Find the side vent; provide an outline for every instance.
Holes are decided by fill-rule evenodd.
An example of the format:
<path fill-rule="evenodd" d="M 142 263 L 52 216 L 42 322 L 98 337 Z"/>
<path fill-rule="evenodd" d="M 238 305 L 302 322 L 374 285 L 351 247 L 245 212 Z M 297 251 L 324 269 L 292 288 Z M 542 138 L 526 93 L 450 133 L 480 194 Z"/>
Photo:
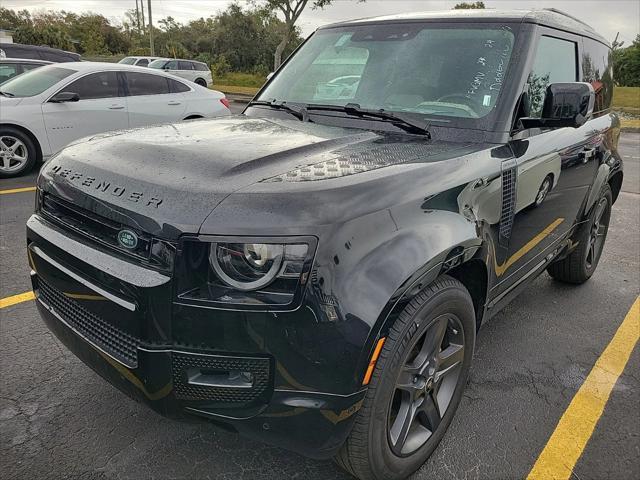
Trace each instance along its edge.
<path fill-rule="evenodd" d="M 502 161 L 502 173 L 501 177 L 502 181 L 501 194 L 501 211 L 499 229 L 499 242 L 500 246 L 507 246 L 511 235 L 515 213 L 517 196 L 517 161 L 513 159 Z"/>

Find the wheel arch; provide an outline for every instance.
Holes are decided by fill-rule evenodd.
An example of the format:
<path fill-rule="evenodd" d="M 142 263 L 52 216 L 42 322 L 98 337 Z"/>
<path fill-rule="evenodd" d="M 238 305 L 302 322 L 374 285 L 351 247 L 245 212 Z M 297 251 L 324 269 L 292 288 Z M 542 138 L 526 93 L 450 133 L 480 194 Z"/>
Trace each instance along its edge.
<path fill-rule="evenodd" d="M 41 162 L 43 158 L 43 154 L 41 145 L 38 139 L 35 134 L 25 127 L 14 123 L 4 122 L 0 124 L 0 128 L 7 128 L 5 127 L 13 128 L 20 131 L 29 137 L 33 142 L 36 149 L 36 161 L 37 163 Z"/>
<path fill-rule="evenodd" d="M 389 330 L 402 311 L 418 293 L 442 275 L 447 274 L 459 280 L 469 292 L 474 305 L 476 317 L 476 330 L 480 327 L 483 319 L 488 289 L 488 268 L 485 261 L 487 257 L 485 243 L 478 237 L 474 235 L 449 246 L 427 260 L 418 268 L 413 271 L 391 296 L 380 314 L 376 323 L 369 332 L 369 337 L 363 347 L 363 352 L 356 371 L 356 377 L 362 379 L 379 338 L 386 337 Z"/>
<path fill-rule="evenodd" d="M 623 181 L 623 171 L 618 171 L 611 176 L 608 181 L 612 192 L 612 199 L 614 204 L 621 190 L 622 185 Z"/>

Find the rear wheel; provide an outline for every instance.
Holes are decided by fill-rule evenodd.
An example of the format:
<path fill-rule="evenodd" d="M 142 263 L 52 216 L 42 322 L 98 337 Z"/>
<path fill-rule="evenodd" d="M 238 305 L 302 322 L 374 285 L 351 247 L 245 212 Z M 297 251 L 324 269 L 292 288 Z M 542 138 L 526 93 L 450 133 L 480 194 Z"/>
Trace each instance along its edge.
<path fill-rule="evenodd" d="M 553 263 L 547 268 L 548 273 L 556 280 L 567 283 L 578 284 L 586 282 L 593 274 L 599 262 L 607 236 L 612 204 L 612 195 L 610 187 L 607 183 L 603 188 L 599 198 L 587 222 L 584 223 L 577 239 L 578 245 L 568 256 L 561 260 Z"/>
<path fill-rule="evenodd" d="M 195 83 L 201 86 L 206 87 L 207 87 L 207 84 L 205 80 L 201 78 L 199 78 L 195 80 Z"/>
<path fill-rule="evenodd" d="M 31 138 L 20 130 L 10 127 L 0 127 L 0 178 L 4 178 L 15 177 L 26 173 L 32 169 L 36 161 L 37 151 L 34 143 Z"/>
<path fill-rule="evenodd" d="M 378 361 L 368 390 L 352 431 L 336 458 L 336 462 L 351 474 L 361 479 L 404 479 L 419 468 L 437 447 L 450 423 L 461 398 L 471 362 L 475 340 L 475 318 L 473 304 L 468 292 L 460 282 L 448 276 L 443 276 L 420 293 L 402 312 L 389 333 Z"/>

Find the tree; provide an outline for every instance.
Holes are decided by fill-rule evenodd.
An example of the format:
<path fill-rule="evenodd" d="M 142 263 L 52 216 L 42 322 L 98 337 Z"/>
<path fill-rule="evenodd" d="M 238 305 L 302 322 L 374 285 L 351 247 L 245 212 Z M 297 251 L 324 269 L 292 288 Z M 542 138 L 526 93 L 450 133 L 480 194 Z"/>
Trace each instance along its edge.
<path fill-rule="evenodd" d="M 284 26 L 281 32 L 281 39 L 275 50 L 274 57 L 274 70 L 278 68 L 282 61 L 282 55 L 285 49 L 291 40 L 295 30 L 295 24 L 306 7 L 310 0 L 265 0 L 266 7 L 271 10 L 279 11 L 284 17 Z M 333 0 L 313 0 L 312 3 L 313 8 L 323 8 L 331 4 Z"/>
<path fill-rule="evenodd" d="M 628 48 L 617 48 L 612 52 L 613 60 L 614 78 L 617 84 L 621 86 L 627 86 L 640 87 L 640 33 Z"/>
<path fill-rule="evenodd" d="M 462 2 L 457 4 L 452 8 L 455 9 L 484 9 L 486 8 L 483 1 L 478 1 L 474 2 Z"/>

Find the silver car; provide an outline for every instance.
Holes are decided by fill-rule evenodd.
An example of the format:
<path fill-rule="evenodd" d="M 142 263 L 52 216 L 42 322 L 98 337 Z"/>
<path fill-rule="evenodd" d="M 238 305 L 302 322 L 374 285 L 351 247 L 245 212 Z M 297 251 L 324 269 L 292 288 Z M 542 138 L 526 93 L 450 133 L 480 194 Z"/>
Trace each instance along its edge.
<path fill-rule="evenodd" d="M 211 71 L 208 65 L 202 62 L 190 60 L 162 58 L 154 61 L 149 64 L 149 68 L 161 69 L 172 74 L 186 79 L 206 87 L 211 86 L 213 82 Z"/>

